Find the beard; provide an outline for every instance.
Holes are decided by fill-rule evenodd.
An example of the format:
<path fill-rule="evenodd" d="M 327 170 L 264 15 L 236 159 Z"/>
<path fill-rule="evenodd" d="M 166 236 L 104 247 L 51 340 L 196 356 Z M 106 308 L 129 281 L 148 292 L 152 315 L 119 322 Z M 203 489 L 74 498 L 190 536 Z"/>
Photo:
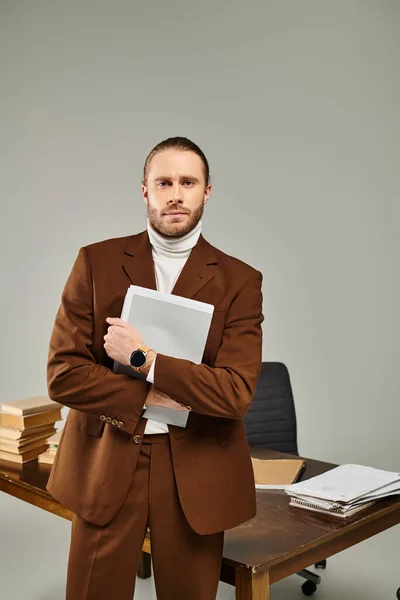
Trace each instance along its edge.
<path fill-rule="evenodd" d="M 204 210 L 204 204 L 201 204 L 200 207 L 195 210 L 190 212 L 184 223 L 178 222 L 173 222 L 167 223 L 167 219 L 159 213 L 161 212 L 154 208 L 152 208 L 148 203 L 147 208 L 147 213 L 151 226 L 160 234 L 166 237 L 180 237 L 185 235 L 194 229 L 202 217 Z M 168 211 L 180 210 L 180 206 L 169 206 Z"/>

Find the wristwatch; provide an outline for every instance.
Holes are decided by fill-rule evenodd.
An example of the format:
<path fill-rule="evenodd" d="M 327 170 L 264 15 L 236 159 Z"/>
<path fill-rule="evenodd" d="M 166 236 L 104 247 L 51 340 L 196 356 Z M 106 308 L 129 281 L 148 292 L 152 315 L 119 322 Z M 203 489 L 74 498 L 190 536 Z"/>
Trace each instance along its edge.
<path fill-rule="evenodd" d="M 130 359 L 130 364 L 131 368 L 137 372 L 142 373 L 141 368 L 146 364 L 147 353 L 152 349 L 144 345 L 140 345 L 138 349 L 134 350 L 131 354 Z"/>

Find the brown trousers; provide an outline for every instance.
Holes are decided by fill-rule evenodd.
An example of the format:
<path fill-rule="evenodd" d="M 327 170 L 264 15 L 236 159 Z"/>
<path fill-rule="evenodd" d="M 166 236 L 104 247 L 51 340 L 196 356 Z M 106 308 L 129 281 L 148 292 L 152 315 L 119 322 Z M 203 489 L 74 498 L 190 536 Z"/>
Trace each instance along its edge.
<path fill-rule="evenodd" d="M 123 505 L 110 523 L 101 528 L 73 514 L 67 578 L 66 600 L 133 600 L 137 569 L 146 530 L 150 526 L 152 560 L 157 600 L 215 600 L 217 592 L 221 566 L 224 536 L 224 531 L 209 535 L 199 535 L 188 524 L 180 504 L 174 476 L 170 445 L 169 434 L 144 435 L 131 487 Z"/>

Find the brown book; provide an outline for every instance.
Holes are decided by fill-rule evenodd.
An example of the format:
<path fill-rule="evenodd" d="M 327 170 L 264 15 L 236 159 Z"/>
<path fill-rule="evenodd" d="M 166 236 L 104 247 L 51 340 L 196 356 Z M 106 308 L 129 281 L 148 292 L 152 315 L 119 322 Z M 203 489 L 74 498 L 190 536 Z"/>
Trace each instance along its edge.
<path fill-rule="evenodd" d="M 56 432 L 47 439 L 48 444 L 51 446 L 53 446 L 58 447 L 62 432 L 62 429 L 60 429 L 60 430 Z"/>
<path fill-rule="evenodd" d="M 52 465 L 54 461 L 54 456 L 48 453 L 48 451 L 47 451 L 38 455 L 38 462 L 42 464 L 48 464 Z"/>
<path fill-rule="evenodd" d="M 27 449 L 34 448 L 36 443 L 42 444 L 47 443 L 48 434 L 46 433 L 41 435 L 26 439 L 21 442 L 12 440 L 5 440 L 0 439 L 0 450 L 16 453 L 24 453 Z"/>
<path fill-rule="evenodd" d="M 46 424 L 54 423 L 62 419 L 60 407 L 59 409 L 47 411 L 25 416 L 19 416 L 6 413 L 0 413 L 0 425 L 5 425 L 19 429 L 26 429 Z"/>
<path fill-rule="evenodd" d="M 62 408 L 62 405 L 53 401 L 47 396 L 39 396 L 35 397 L 31 397 L 7 402 L 0 403 L 0 412 L 2 412 L 19 416 L 24 416 L 57 409 L 55 408 Z"/>
<path fill-rule="evenodd" d="M 31 460 L 36 459 L 38 455 L 46 450 L 46 446 L 41 446 L 30 451 L 23 454 L 14 454 L 4 451 L 0 451 L 0 459 L 8 461 L 22 464 Z"/>
<path fill-rule="evenodd" d="M 19 440 L 24 440 L 33 436 L 36 436 L 47 433 L 50 435 L 56 430 L 52 424 L 46 424 L 40 426 L 27 429 L 17 429 L 13 427 L 2 425 L 0 427 L 0 438 L 4 440 L 7 439 L 16 441 Z"/>
<path fill-rule="evenodd" d="M 280 489 L 287 485 L 294 483 L 298 478 L 305 465 L 305 460 L 296 458 L 290 459 L 260 459 L 251 457 L 252 462 L 256 487 L 259 489 L 266 489 L 271 488 Z"/>
<path fill-rule="evenodd" d="M 2 444 L 0 444 L 0 450 L 12 454 L 17 454 L 21 455 L 26 453 L 36 448 L 45 445 L 47 450 L 46 438 L 44 437 L 34 441 L 21 447 L 17 447 L 9 446 Z"/>
<path fill-rule="evenodd" d="M 0 431 L 0 444 L 6 444 L 15 447 L 21 447 L 25 445 L 30 443 L 36 439 L 43 438 L 47 438 L 52 435 L 55 431 L 55 427 L 47 425 L 42 429 L 41 427 L 39 432 L 36 431 L 36 428 L 26 430 L 30 434 L 18 439 L 14 439 L 7 437 L 3 437 Z"/>

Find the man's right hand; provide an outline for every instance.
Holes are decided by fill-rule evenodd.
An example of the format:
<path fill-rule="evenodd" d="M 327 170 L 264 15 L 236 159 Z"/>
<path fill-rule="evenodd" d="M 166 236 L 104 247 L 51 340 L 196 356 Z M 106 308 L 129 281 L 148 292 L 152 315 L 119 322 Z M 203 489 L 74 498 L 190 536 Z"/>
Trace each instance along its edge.
<path fill-rule="evenodd" d="M 148 406 L 156 405 L 157 406 L 163 406 L 177 410 L 187 410 L 186 408 L 181 406 L 178 402 L 174 401 L 172 398 L 165 394 L 155 388 L 154 384 L 152 384 L 146 399 L 145 405 Z"/>

